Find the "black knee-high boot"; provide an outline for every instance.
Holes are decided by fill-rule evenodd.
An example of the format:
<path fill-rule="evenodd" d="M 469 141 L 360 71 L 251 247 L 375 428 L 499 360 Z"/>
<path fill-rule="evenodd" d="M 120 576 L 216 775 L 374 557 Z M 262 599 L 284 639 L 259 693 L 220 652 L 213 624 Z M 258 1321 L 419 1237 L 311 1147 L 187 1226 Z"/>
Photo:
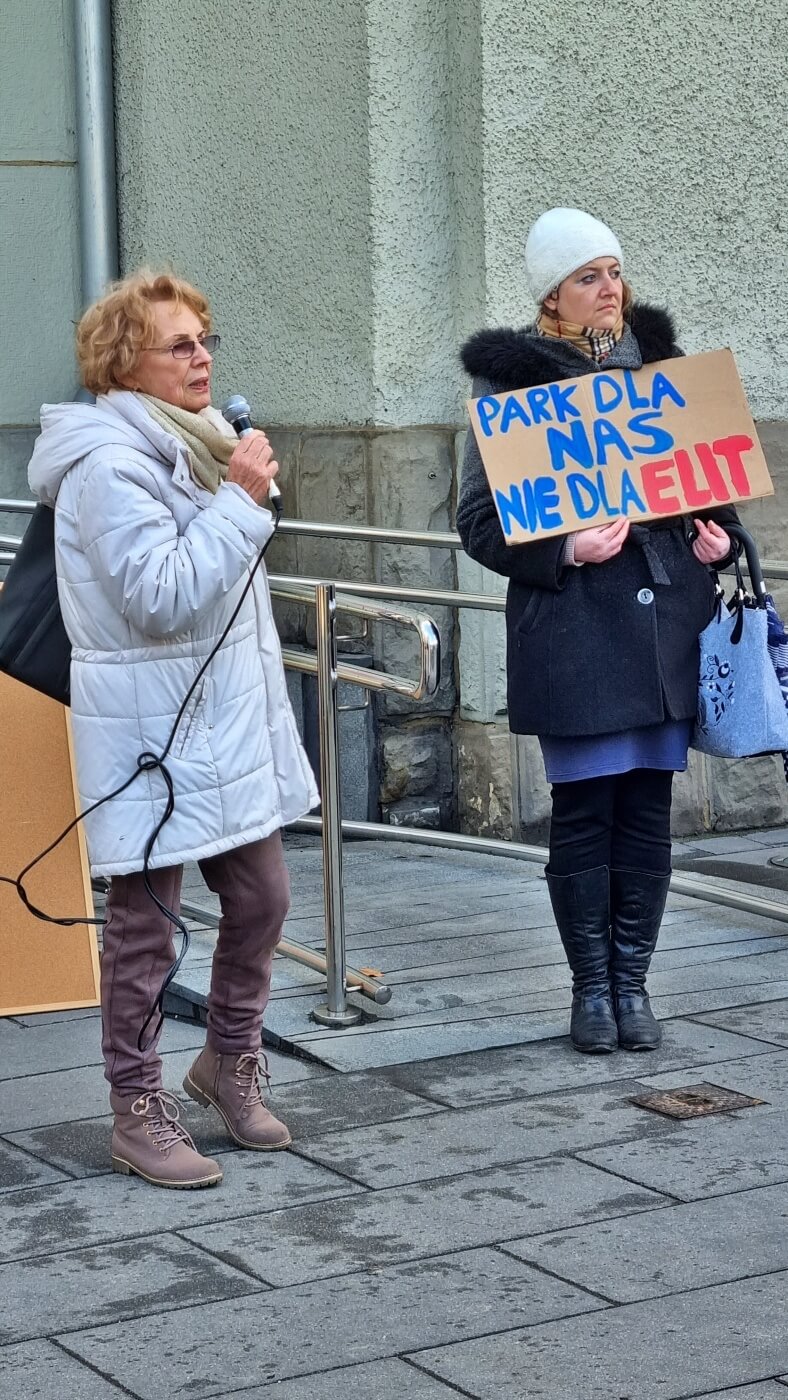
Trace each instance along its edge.
<path fill-rule="evenodd" d="M 565 876 L 557 876 L 545 871 L 552 907 L 573 980 L 573 996 L 570 1027 L 570 1036 L 575 1049 L 587 1053 L 610 1053 L 619 1043 L 609 980 L 610 942 L 610 915 L 609 872 L 606 865 L 591 870 Z"/>
<path fill-rule="evenodd" d="M 610 969 L 620 1046 L 628 1050 L 652 1050 L 660 1046 L 661 1030 L 653 1015 L 646 990 L 646 977 L 656 945 L 670 882 L 670 875 L 655 875 L 636 870 L 610 869 L 611 916 L 611 950 Z"/>

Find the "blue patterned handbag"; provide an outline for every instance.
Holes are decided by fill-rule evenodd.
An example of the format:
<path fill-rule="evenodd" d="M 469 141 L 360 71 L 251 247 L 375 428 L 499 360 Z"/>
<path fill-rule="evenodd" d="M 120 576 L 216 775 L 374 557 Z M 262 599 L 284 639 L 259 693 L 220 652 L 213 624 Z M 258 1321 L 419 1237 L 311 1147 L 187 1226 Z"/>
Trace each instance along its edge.
<path fill-rule="evenodd" d="M 744 542 L 753 596 L 746 592 L 739 563 L 736 558 L 736 592 L 726 608 L 720 588 L 714 617 L 700 636 L 700 668 L 697 715 L 690 746 L 709 755 L 729 758 L 788 751 L 788 666 L 788 643 L 783 625 L 766 590 L 754 541 L 740 526 L 728 531 Z"/>

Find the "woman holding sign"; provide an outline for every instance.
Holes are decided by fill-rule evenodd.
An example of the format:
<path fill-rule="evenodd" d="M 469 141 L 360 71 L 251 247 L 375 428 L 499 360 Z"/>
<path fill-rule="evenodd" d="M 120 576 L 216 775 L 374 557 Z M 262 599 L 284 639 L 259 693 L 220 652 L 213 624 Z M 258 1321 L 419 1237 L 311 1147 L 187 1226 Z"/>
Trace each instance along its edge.
<path fill-rule="evenodd" d="M 469 431 L 457 517 L 462 542 L 469 556 L 509 579 L 507 602 L 508 705 L 512 732 L 538 734 L 553 800 L 547 880 L 552 906 L 574 982 L 570 1032 L 575 1049 L 593 1053 L 654 1049 L 661 1039 L 645 987 L 669 887 L 671 863 L 670 815 L 673 772 L 684 771 L 697 696 L 699 663 L 698 636 L 713 615 L 714 591 L 709 565 L 719 566 L 731 552 L 724 526 L 738 519 L 732 507 L 634 525 L 624 514 L 599 527 L 507 546 L 474 435 Z M 521 390 L 610 369 L 630 370 L 681 355 L 669 314 L 634 301 L 622 276 L 623 256 L 617 237 L 607 226 L 580 210 L 558 208 L 541 215 L 529 232 L 525 255 L 527 279 L 538 309 L 534 324 L 523 330 L 482 330 L 463 346 L 463 364 L 473 379 L 473 398 Z"/>

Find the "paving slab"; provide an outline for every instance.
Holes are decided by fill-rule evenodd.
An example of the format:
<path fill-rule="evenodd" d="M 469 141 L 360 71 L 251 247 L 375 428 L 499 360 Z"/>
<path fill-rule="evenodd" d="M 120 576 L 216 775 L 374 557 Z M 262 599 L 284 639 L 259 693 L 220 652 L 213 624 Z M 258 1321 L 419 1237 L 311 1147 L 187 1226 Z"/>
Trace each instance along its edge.
<path fill-rule="evenodd" d="M 614 1177 L 568 1159 L 549 1159 L 491 1169 L 479 1175 L 472 1174 L 363 1195 L 182 1232 L 192 1243 L 278 1287 L 443 1253 L 504 1242 L 522 1232 L 529 1234 L 551 1230 L 556 1221 L 585 1223 L 593 1219 L 655 1209 L 666 1204 L 664 1196 L 627 1187 Z"/>
<path fill-rule="evenodd" d="M 446 1113 L 338 1133 L 299 1143 L 298 1151 L 313 1161 L 327 1165 L 378 1190 L 421 1180 L 435 1179 L 475 1170 L 489 1171 L 496 1165 L 529 1160 L 602 1142 L 624 1143 L 634 1137 L 658 1140 L 677 1131 L 675 1125 L 662 1117 L 644 1113 L 629 1102 L 629 1096 L 639 1090 L 635 1082 L 624 1081 L 614 1086 Z"/>
<path fill-rule="evenodd" d="M 197 1191 L 170 1191 L 154 1188 L 139 1179 L 114 1175 L 57 1183 L 46 1187 L 10 1192 L 3 1198 L 3 1227 L 0 1237 L 0 1260 L 44 1256 L 102 1242 L 136 1237 L 270 1211 L 333 1196 L 349 1196 L 360 1189 L 357 1185 L 290 1152 L 264 1154 L 238 1151 L 221 1156 L 225 1177 L 220 1187 Z"/>
<path fill-rule="evenodd" d="M 285 1119 L 297 1146 L 303 1140 L 338 1130 L 424 1116 L 440 1111 L 441 1106 L 373 1075 L 343 1075 L 325 1073 L 308 1080 L 280 1085 L 267 1100 L 274 1111 Z M 212 1151 L 211 1143 L 219 1145 L 227 1140 L 218 1115 L 212 1110 L 201 1109 L 194 1101 L 188 1101 L 188 1115 L 191 1131 L 198 1136 L 202 1149 Z"/>
<path fill-rule="evenodd" d="M 321 1063 L 344 1073 L 382 1067 L 455 1054 L 484 1051 L 489 1048 L 558 1037 L 567 1033 L 567 1014 L 565 1008 L 522 1014 L 510 1012 L 496 1013 L 494 1008 L 486 1008 L 485 1014 L 470 1015 L 459 1021 L 440 1021 L 436 1016 L 425 1025 L 407 1023 L 401 1027 L 388 1028 L 384 1034 L 350 1038 L 346 1032 L 324 1037 L 298 1036 L 294 1041 L 320 1058 Z"/>
<path fill-rule="evenodd" d="M 748 834 L 741 833 L 736 835 L 724 836 L 715 835 L 706 837 L 693 837 L 691 843 L 694 850 L 717 855 L 750 852 L 757 848 L 758 842 Z"/>
<path fill-rule="evenodd" d="M 40 1027 L 45 1025 L 81 1019 L 99 1019 L 101 1014 L 100 1006 L 86 1007 L 60 1011 L 32 1013 L 7 1018 L 14 1023 L 34 1028 Z M 1 1023 L 5 1018 L 0 1018 Z"/>
<path fill-rule="evenodd" d="M 112 1115 L 104 1117 L 62 1123 L 8 1135 L 7 1141 L 18 1146 L 66 1176 L 79 1178 L 96 1175 L 105 1175 L 111 1171 L 110 1146 L 113 1122 Z"/>
<path fill-rule="evenodd" d="M 68 1179 L 65 1174 L 49 1165 L 37 1160 L 15 1146 L 0 1139 L 0 1193 L 27 1187 L 39 1186 Z"/>
<path fill-rule="evenodd" d="M 722 1011 L 702 1013 L 696 1019 L 707 1025 L 713 1025 L 750 1036 L 780 1044 L 788 1045 L 788 999 L 743 1007 L 737 1007 Z"/>
<path fill-rule="evenodd" d="M 546 928 L 529 930 L 526 935 L 520 927 L 508 931 L 499 928 L 486 934 L 480 949 L 473 954 L 468 944 L 459 944 L 456 937 L 432 936 L 427 926 L 411 926 L 403 929 L 401 939 L 396 942 L 365 941 L 348 946 L 350 961 L 357 965 L 380 965 L 389 981 L 396 972 L 436 965 L 458 958 L 466 948 L 465 965 L 472 969 L 492 958 L 519 955 L 522 966 L 564 962 L 564 955 L 555 928 L 553 924 Z M 716 923 L 712 929 L 700 908 L 692 911 L 681 910 L 666 916 L 661 930 L 658 957 L 665 951 L 694 948 L 702 950 L 719 945 L 740 943 L 752 945 L 761 941 L 766 947 L 777 935 L 771 934 L 767 937 L 738 923 L 722 925 Z"/>
<path fill-rule="evenodd" d="M 0 1265 L 0 1295 L 4 1298 L 0 1321 L 0 1346 L 105 1321 L 150 1315 L 196 1303 L 260 1293 L 264 1284 L 170 1235 L 155 1238 L 77 1250 L 70 1253 Z"/>
<path fill-rule="evenodd" d="M 34 1027 L 14 1025 L 7 1021 L 0 1021 L 0 1080 L 6 1080 L 81 1067 L 102 1065 L 100 1022 L 93 1018 L 80 1018 Z M 205 1041 L 205 1029 L 193 1022 L 166 1019 L 159 1047 L 162 1053 L 192 1049 L 195 1054 Z"/>
<path fill-rule="evenodd" d="M 788 1273 L 784 1273 L 695 1291 L 668 1298 L 622 1306 L 592 1316 L 511 1331 L 476 1341 L 417 1353 L 414 1358 L 436 1377 L 466 1388 L 482 1400 L 579 1400 L 675 1400 L 744 1385 L 784 1370 L 788 1362 L 788 1329 L 785 1325 Z"/>
<path fill-rule="evenodd" d="M 600 1292 L 612 1301 L 629 1302 L 788 1269 L 788 1183 L 734 1194 L 722 1206 L 717 1198 L 679 1205 L 629 1218 L 561 1230 L 506 1244 L 508 1252 L 579 1285 Z"/>
<path fill-rule="evenodd" d="M 54 1065 L 51 1072 L 0 1082 L 0 1124 L 5 1135 L 44 1126 L 107 1115 L 109 1090 L 101 1066 L 97 1064 L 59 1072 Z M 268 1053 L 274 1084 L 309 1078 L 326 1072 L 321 1067 L 294 1056 Z M 180 1092 L 184 1076 L 195 1056 L 194 1050 L 167 1053 L 162 1055 L 164 1088 L 176 1094 Z"/>
<path fill-rule="evenodd" d="M 119 1400 L 127 1394 L 66 1353 L 61 1347 L 48 1341 L 34 1341 L 7 1346 L 0 1350 L 0 1400 Z"/>
<path fill-rule="evenodd" d="M 287 1121 L 294 1139 L 348 1127 L 434 1113 L 440 1106 L 390 1083 L 367 1076 L 341 1076 L 326 1071 L 313 1073 L 311 1078 L 281 1083 L 265 1097 L 272 1110 Z M 71 1176 L 80 1177 L 105 1174 L 111 1170 L 109 1151 L 113 1117 L 109 1116 L 52 1125 L 7 1135 L 7 1141 Z M 203 1108 L 180 1093 L 183 1118 L 201 1151 L 210 1155 L 236 1151 L 217 1112 L 211 1108 Z M 2 1153 L 0 1149 L 0 1183 L 2 1179 Z M 276 1057 L 285 1061 L 286 1070 L 290 1066 L 287 1057 Z"/>
<path fill-rule="evenodd" d="M 788 1109 L 788 1049 L 749 1058 L 745 1061 L 729 1060 L 706 1064 L 701 1079 L 720 1087 L 764 1100 L 770 1107 Z M 649 1087 L 659 1090 L 685 1086 L 698 1081 L 699 1076 L 688 1069 L 683 1071 L 644 1076 L 642 1082 Z"/>
<path fill-rule="evenodd" d="M 457 1400 L 458 1390 L 428 1376 L 407 1361 L 392 1359 L 333 1370 L 292 1380 L 287 1380 L 260 1387 L 225 1393 L 221 1400 L 318 1400 L 377 1400 L 431 1400 Z"/>
<path fill-rule="evenodd" d="M 586 1150 L 580 1149 L 577 1154 L 581 1159 L 617 1174 L 623 1178 L 686 1201 L 727 1194 L 788 1181 L 788 1117 L 784 1111 L 756 1108 L 738 1113 L 680 1123 L 672 1134 Z"/>
<path fill-rule="evenodd" d="M 379 1072 L 374 1079 L 379 1083 L 382 1079 L 442 1104 L 454 1107 L 525 1097 L 629 1078 L 642 1067 L 630 1055 L 584 1056 L 574 1051 L 566 1040 L 488 1051 L 484 1056 L 462 1055 L 420 1064 L 393 1067 Z M 769 1048 L 765 1043 L 689 1021 L 677 1020 L 666 1023 L 662 1047 L 647 1058 L 648 1067 L 667 1071 L 737 1057 L 768 1055 Z"/>
<path fill-rule="evenodd" d="M 237 1389 L 313 1373 L 328 1365 L 336 1367 L 367 1362 L 461 1339 L 482 1337 L 491 1331 L 584 1312 L 603 1306 L 590 1296 L 494 1250 L 481 1249 L 322 1283 L 265 1292 L 253 1298 L 181 1309 L 158 1316 L 154 1329 L 147 1320 L 89 1329 L 68 1335 L 68 1349 L 145 1400 L 188 1396 L 188 1400 L 226 1396 L 229 1376 Z"/>

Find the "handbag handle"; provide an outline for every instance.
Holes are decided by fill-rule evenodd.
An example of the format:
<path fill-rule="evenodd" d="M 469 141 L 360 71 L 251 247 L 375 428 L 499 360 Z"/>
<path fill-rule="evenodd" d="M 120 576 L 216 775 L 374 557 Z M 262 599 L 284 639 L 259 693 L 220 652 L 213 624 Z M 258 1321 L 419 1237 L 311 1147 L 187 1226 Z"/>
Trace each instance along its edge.
<path fill-rule="evenodd" d="M 741 524 L 731 524 L 724 527 L 726 531 L 734 540 L 743 546 L 753 593 L 756 604 L 759 608 L 765 609 L 767 591 L 757 547 L 754 538 Z M 740 574 L 737 560 L 737 578 Z"/>

